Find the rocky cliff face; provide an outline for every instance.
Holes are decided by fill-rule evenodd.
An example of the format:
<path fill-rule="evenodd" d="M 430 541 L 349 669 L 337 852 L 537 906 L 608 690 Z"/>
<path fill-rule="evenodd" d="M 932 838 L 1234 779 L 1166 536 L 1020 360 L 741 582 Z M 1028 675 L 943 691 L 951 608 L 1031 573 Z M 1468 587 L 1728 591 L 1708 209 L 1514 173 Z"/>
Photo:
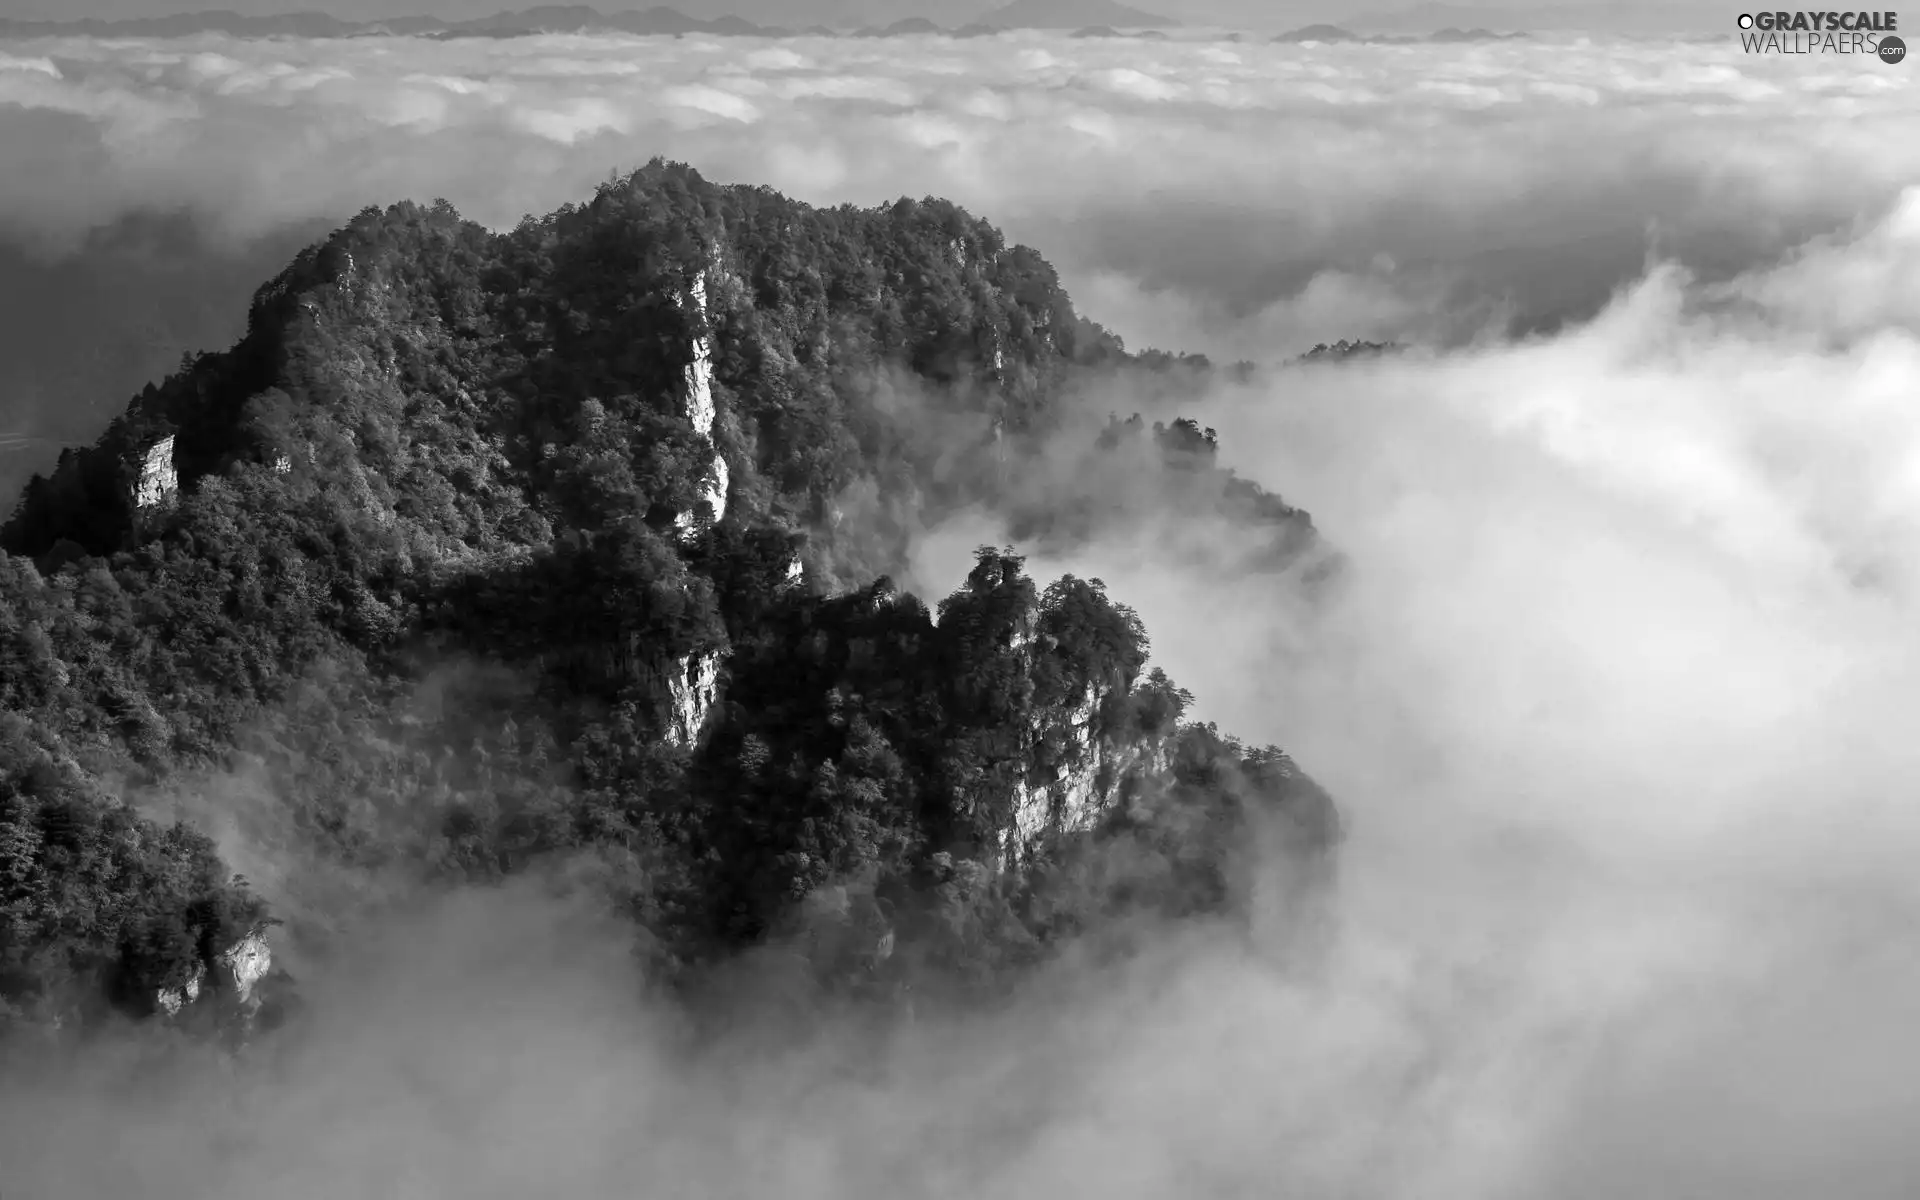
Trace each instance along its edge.
<path fill-rule="evenodd" d="M 669 703 L 668 742 L 679 747 L 690 747 L 697 741 L 719 696 L 721 656 L 717 651 L 690 655 L 676 663 L 668 678 Z"/>
<path fill-rule="evenodd" d="M 156 442 L 138 456 L 134 465 L 134 477 L 131 489 L 132 504 L 136 511 L 150 509 L 169 502 L 177 494 L 179 483 L 174 461 L 175 437 L 167 436 Z"/>
<path fill-rule="evenodd" d="M 694 746 L 718 697 L 722 654 L 716 650 L 685 656 L 668 672 L 669 714 L 667 741 L 682 748 Z M 684 414 L 697 433 L 711 442 L 717 411 L 712 389 L 713 373 L 710 339 L 703 333 L 693 339 L 692 358 L 683 375 Z M 676 531 L 685 539 L 694 535 L 700 524 L 699 506 L 705 505 L 709 522 L 717 523 L 725 517 L 730 481 L 728 463 L 716 449 L 711 460 L 705 490 L 695 510 L 679 514 L 675 520 Z M 707 288 L 704 272 L 695 276 L 686 302 L 704 323 L 707 313 Z"/>
<path fill-rule="evenodd" d="M 1114 780 L 1100 778 L 1100 768 L 1113 749 L 1094 727 L 1103 695 L 1092 688 L 1084 701 L 1069 708 L 1052 728 L 1029 731 L 1030 744 L 1038 745 L 1050 742 L 1061 750 L 1059 761 L 1051 764 L 1036 763 L 1016 788 L 1010 837 L 1010 858 L 1047 832 L 1076 832 L 1091 827 Z"/>
<path fill-rule="evenodd" d="M 155 1008 L 166 1017 L 177 1017 L 185 1007 L 198 1001 L 202 993 L 206 972 L 204 964 L 196 963 L 187 981 L 182 986 L 160 988 L 155 995 Z"/>
<path fill-rule="evenodd" d="M 223 990 L 229 991 L 238 1003 L 247 1009 L 258 1005 L 258 987 L 272 968 L 271 949 L 263 929 L 256 929 L 217 956 L 216 965 Z"/>
<path fill-rule="evenodd" d="M 159 989 L 154 996 L 155 1010 L 170 1018 L 176 1017 L 205 997 L 218 997 L 229 1000 L 243 1016 L 251 1016 L 260 1004 L 260 987 L 272 969 L 272 953 L 264 928 L 255 928 L 213 958 L 210 971 L 207 962 L 195 963 L 187 980 L 179 986 Z"/>
<path fill-rule="evenodd" d="M 710 441 L 717 412 L 712 390 L 713 372 L 710 340 L 704 334 L 694 337 L 692 348 L 693 360 L 685 369 L 683 382 L 685 415 L 698 434 Z M 711 472 L 702 500 L 709 511 L 711 521 L 716 523 L 724 518 L 730 482 L 728 464 L 716 450 L 710 464 Z M 707 290 L 703 272 L 695 278 L 686 302 L 704 322 L 707 312 Z M 682 537 L 691 536 L 697 527 L 699 519 L 697 510 L 677 515 L 675 525 Z"/>
<path fill-rule="evenodd" d="M 1012 800 L 1012 817 L 1003 851 L 1003 864 L 1015 866 L 1029 859 L 1037 847 L 1050 837 L 1092 830 L 1112 808 L 1128 778 L 1160 777 L 1168 768 L 1168 752 L 1165 737 L 1138 735 L 1120 736 L 1102 727 L 1102 717 L 1114 689 L 1093 685 L 1079 699 L 1054 710 L 1040 712 L 1026 732 L 1024 752 L 1030 768 L 1016 786 Z"/>

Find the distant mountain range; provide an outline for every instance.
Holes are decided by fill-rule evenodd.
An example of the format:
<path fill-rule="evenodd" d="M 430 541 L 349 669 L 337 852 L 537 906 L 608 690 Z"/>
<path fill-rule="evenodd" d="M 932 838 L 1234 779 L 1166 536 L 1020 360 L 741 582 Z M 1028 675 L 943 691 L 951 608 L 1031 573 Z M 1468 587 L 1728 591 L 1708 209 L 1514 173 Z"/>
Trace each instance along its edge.
<path fill-rule="evenodd" d="M 1481 2 L 1448 0 L 1422 0 L 1407 7 L 1355 13 L 1342 17 L 1348 27 L 1379 34 L 1406 34 L 1442 28 L 1527 29 L 1542 32 L 1564 31 L 1649 36 L 1731 30 L 1735 8 L 1667 0 L 1562 0 L 1556 3 Z"/>
<path fill-rule="evenodd" d="M 1136 28 L 1146 27 L 1173 28 L 1180 26 L 1178 21 L 1130 7 L 1115 0 L 1013 0 L 979 18 L 981 23 L 1005 28 L 1074 29 L 1095 27 Z"/>
<path fill-rule="evenodd" d="M 757 24 L 740 17 L 696 18 L 666 6 L 609 13 L 584 5 L 547 5 L 485 17 L 458 21 L 429 16 L 405 16 L 351 22 L 318 11 L 249 17 L 226 9 L 122 20 L 83 19 L 70 21 L 0 19 L 0 37 L 99 36 L 171 38 L 216 33 L 240 37 L 340 38 L 369 36 L 508 37 L 561 33 L 618 33 L 674 36 L 697 33 L 727 36 L 839 36 L 839 31 L 816 25 L 801 29 Z M 1016 0 L 957 30 L 948 30 L 925 18 L 907 18 L 882 27 L 872 26 L 852 31 L 853 36 L 984 35 L 1006 29 L 1172 28 L 1179 22 L 1108 0 Z"/>
<path fill-rule="evenodd" d="M 1144 29 L 1131 33 L 1126 33 L 1106 25 L 1095 25 L 1076 30 L 1071 36 L 1078 38 L 1118 38 L 1131 37 L 1152 40 L 1165 40 L 1168 34 L 1156 29 Z"/>
<path fill-rule="evenodd" d="M 1471 29 L 1445 28 L 1431 34 L 1419 36 L 1407 35 L 1359 34 L 1331 24 L 1314 24 L 1277 35 L 1272 41 L 1282 43 L 1344 43 L 1386 45 L 1431 43 L 1462 43 L 1493 42 L 1527 38 L 1525 32 L 1498 33 L 1478 28 Z"/>

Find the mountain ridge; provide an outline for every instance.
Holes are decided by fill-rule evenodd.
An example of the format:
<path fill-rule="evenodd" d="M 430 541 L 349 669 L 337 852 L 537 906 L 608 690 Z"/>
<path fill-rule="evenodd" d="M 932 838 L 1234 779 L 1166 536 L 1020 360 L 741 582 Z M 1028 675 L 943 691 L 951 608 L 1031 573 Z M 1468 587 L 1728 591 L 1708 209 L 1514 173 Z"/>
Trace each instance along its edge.
<path fill-rule="evenodd" d="M 731 15 L 709 18 L 692 17 L 666 5 L 607 13 L 586 5 L 544 5 L 482 17 L 451 20 L 432 16 L 393 16 L 351 21 L 314 10 L 254 17 L 229 10 L 209 10 L 164 16 L 114 19 L 36 20 L 0 17 L 0 37 L 103 36 L 174 38 L 216 33 L 253 38 L 296 37 L 323 39 L 377 36 L 415 36 L 435 38 L 512 37 L 559 33 L 622 33 L 641 36 L 683 36 L 689 34 L 748 37 L 839 36 L 841 32 L 814 25 L 801 29 L 761 24 Z M 870 27 L 846 32 L 874 36 L 933 33 L 977 36 L 981 31 L 1023 28 L 1068 29 L 1094 24 L 1175 27 L 1179 23 L 1109 0 L 1017 0 L 953 31 L 924 18 L 907 18 L 884 28 Z"/>
<path fill-rule="evenodd" d="M 1426 35 L 1388 34 L 1360 34 L 1339 26 L 1323 23 L 1310 25 L 1287 31 L 1275 36 L 1272 42 L 1286 44 L 1342 44 L 1387 45 L 1486 43 L 1528 39 L 1525 32 L 1498 33 L 1482 28 L 1462 29 L 1448 26 Z"/>
<path fill-rule="evenodd" d="M 821 210 L 658 160 L 579 203 L 494 234 L 439 202 L 368 209 L 256 290 L 241 341 L 145 389 L 99 440 L 33 482 L 0 539 L 0 872 L 15 881 L 0 928 L 0 1025 L 43 1025 L 109 1009 L 185 1021 L 211 1003 L 248 1031 L 289 1001 L 291 979 L 269 970 L 271 921 L 316 926 L 233 877 L 203 832 L 142 817 L 126 797 L 157 786 L 194 790 L 240 766 L 265 781 L 284 840 L 333 871 L 396 871 L 424 886 L 484 885 L 562 858 L 597 862 L 594 887 L 634 918 L 660 978 L 699 982 L 714 965 L 768 940 L 802 938 L 817 986 L 882 1000 L 918 985 L 989 991 L 1069 938 L 1126 938 L 1134 919 L 1218 919 L 1245 900 L 1257 830 L 1276 829 L 1298 888 L 1318 889 L 1340 825 L 1331 799 L 1284 754 L 1184 720 L 1192 697 L 1149 664 L 1146 628 L 1096 580 L 1033 581 L 1013 550 L 982 546 L 963 585 L 932 607 L 894 585 L 915 529 L 985 503 L 1036 539 L 1084 539 L 1146 507 L 1247 530 L 1280 581 L 1323 559 L 1308 515 L 1217 465 L 1217 436 L 1194 422 L 1113 421 L 1071 466 L 1043 472 L 1043 446 L 1076 434 L 1062 403 L 1074 379 L 1212 369 L 1202 360 L 1135 354 L 1075 310 L 1044 258 L 944 200 Z M 799 902 L 826 888 L 845 901 L 824 914 Z"/>

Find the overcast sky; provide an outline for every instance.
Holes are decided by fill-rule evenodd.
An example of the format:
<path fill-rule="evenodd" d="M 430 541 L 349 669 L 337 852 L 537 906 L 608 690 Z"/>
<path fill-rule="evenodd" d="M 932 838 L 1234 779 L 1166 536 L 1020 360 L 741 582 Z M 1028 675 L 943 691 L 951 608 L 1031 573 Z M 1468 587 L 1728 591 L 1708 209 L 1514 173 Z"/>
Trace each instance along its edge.
<path fill-rule="evenodd" d="M 1407 0 L 1141 0 L 1133 6 L 1191 25 L 1218 25 L 1256 29 L 1294 26 L 1315 20 L 1367 25 L 1399 13 L 1411 28 L 1435 28 L 1452 24 L 1512 28 L 1581 27 L 1628 31 L 1685 27 L 1715 28 L 1730 23 L 1740 7 L 1729 0 L 1671 0 L 1665 4 L 1635 0 L 1480 0 L 1445 4 Z M 466 18 L 535 6 L 535 0 L 0 0 L 0 16 L 31 19 L 122 18 L 152 16 L 219 8 L 251 15 L 320 10 L 349 19 L 428 13 L 450 18 Z M 949 27 L 967 22 L 998 6 L 997 0 L 677 0 L 669 6 L 702 18 L 731 14 L 765 22 L 875 21 L 925 15 Z M 652 7 L 657 0 L 598 0 L 594 7 L 610 12 Z"/>

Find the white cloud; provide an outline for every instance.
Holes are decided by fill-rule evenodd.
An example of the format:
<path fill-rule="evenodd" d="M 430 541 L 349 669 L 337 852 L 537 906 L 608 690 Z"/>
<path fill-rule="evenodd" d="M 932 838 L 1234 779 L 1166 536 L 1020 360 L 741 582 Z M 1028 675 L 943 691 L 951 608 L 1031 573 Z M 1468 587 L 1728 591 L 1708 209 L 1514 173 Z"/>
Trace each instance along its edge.
<path fill-rule="evenodd" d="M 0 76 L 0 127 L 12 158 L 36 163 L 0 183 L 0 226 L 50 247 L 133 206 L 191 206 L 238 235 L 399 197 L 443 196 L 495 227 L 581 196 L 614 168 L 661 154 L 690 160 L 715 179 L 763 182 L 813 201 L 879 203 L 900 194 L 951 196 L 1046 249 L 1073 281 L 1125 278 L 1140 291 L 1120 332 L 1138 339 L 1204 311 L 1203 351 L 1265 358 L 1273 335 L 1317 340 L 1349 334 L 1350 322 L 1411 336 L 1465 336 L 1495 315 L 1545 322 L 1589 312 L 1638 272 L 1650 227 L 1666 253 L 1723 274 L 1879 210 L 1920 165 L 1920 151 L 1884 133 L 1914 119 L 1917 98 L 1908 76 L 1856 58 L 1752 59 L 1728 43 L 1545 43 L 1403 48 L 1083 40 L 1025 35 L 975 40 L 592 39 L 101 42 L 54 40 L 18 45 Z M 1392 295 L 1372 322 L 1326 293 Z M 1400 266 L 1389 278 L 1372 265 L 1383 251 Z"/>
<path fill-rule="evenodd" d="M 1286 373 L 1270 383 L 1185 399 L 1178 409 L 1220 429 L 1224 457 L 1306 506 L 1352 562 L 1336 598 L 1310 609 L 1271 580 L 1195 572 L 1191 539 L 1228 536 L 1191 525 L 1141 531 L 1030 567 L 1100 576 L 1147 619 L 1159 658 L 1224 728 L 1283 742 L 1340 794 L 1355 827 L 1343 864 L 1340 943 L 1327 975 L 1296 990 L 1210 978 L 1216 1003 L 1183 1015 L 1234 1046 L 1211 1060 L 1220 1094 L 1317 1098 L 1318 1119 L 1293 1128 L 1307 1145 L 1352 1149 L 1330 1167 L 1336 1195 L 1504 1197 L 1895 1195 L 1918 1164 L 1897 1131 L 1920 1111 L 1902 1065 L 1920 1046 L 1908 1017 L 1920 998 L 1908 931 L 1920 917 L 1920 814 L 1907 802 L 1920 780 L 1909 710 L 1920 689 L 1920 330 L 1910 288 L 1916 185 L 1870 222 L 1713 285 L 1661 266 L 1562 336 Z M 938 534 L 922 566 L 936 588 L 954 581 Z M 955 532 L 970 545 L 1001 532 L 973 525 Z M 1261 1009 L 1241 1026 L 1229 1012 L 1240 1002 Z M 1244 1162 L 1253 1138 L 1221 1156 Z"/>

